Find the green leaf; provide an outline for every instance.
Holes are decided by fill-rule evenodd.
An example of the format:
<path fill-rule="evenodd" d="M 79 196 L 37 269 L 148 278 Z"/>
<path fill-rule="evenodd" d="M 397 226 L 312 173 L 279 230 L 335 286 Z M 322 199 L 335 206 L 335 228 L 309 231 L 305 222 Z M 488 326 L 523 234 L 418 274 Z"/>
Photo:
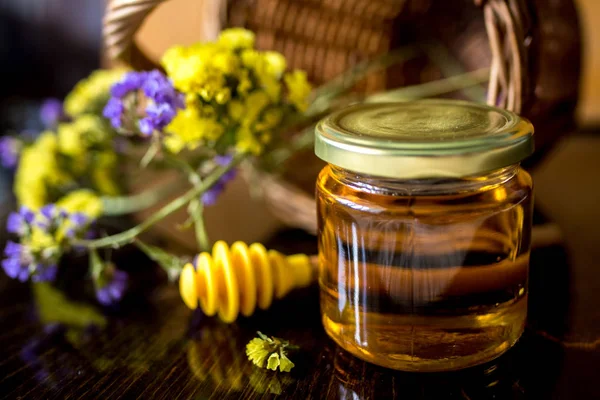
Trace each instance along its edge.
<path fill-rule="evenodd" d="M 165 251 L 159 247 L 148 245 L 137 239 L 135 243 L 139 249 L 143 251 L 148 257 L 157 263 L 167 274 L 169 281 L 173 282 L 177 280 L 183 268 L 184 264 L 183 260 L 179 257 Z"/>
<path fill-rule="evenodd" d="M 33 287 L 34 298 L 36 303 L 40 319 L 43 323 L 59 322 L 70 326 L 84 328 L 90 324 L 94 324 L 103 327 L 106 325 L 106 318 L 95 308 L 89 305 L 72 301 L 66 298 L 66 296 L 57 289 L 46 283 L 35 283 Z"/>
<path fill-rule="evenodd" d="M 100 278 L 105 267 L 105 265 L 100 258 L 97 251 L 94 249 L 89 249 L 89 265 L 90 269 L 93 279 L 97 282 Z"/>

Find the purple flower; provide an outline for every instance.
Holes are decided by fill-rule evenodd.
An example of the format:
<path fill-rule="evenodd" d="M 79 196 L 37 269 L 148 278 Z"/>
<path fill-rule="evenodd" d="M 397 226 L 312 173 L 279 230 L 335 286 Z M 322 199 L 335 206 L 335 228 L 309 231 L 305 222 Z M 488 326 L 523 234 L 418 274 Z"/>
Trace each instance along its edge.
<path fill-rule="evenodd" d="M 75 213 L 70 215 L 70 220 L 73 224 L 76 227 L 80 227 L 86 225 L 89 221 L 89 219 L 87 215 L 83 213 Z"/>
<path fill-rule="evenodd" d="M 40 210 L 41 215 L 45 218 L 49 220 L 53 219 L 56 213 L 57 207 L 53 204 L 50 204 L 43 206 Z"/>
<path fill-rule="evenodd" d="M 6 274 L 13 279 L 17 279 L 23 282 L 27 280 L 29 276 L 29 261 L 31 260 L 31 256 L 27 252 L 25 247 L 20 244 L 11 241 L 7 241 L 4 253 L 7 258 L 2 260 L 1 264 Z"/>
<path fill-rule="evenodd" d="M 148 74 L 147 72 L 137 72 L 133 71 L 128 73 L 124 75 L 122 79 L 111 87 L 111 94 L 113 97 L 121 99 L 130 93 L 140 89 L 144 83 Z"/>
<path fill-rule="evenodd" d="M 41 106 L 40 111 L 40 117 L 43 123 L 46 128 L 52 128 L 56 126 L 58 122 L 62 119 L 64 115 L 63 106 L 61 101 L 55 98 L 49 98 L 44 101 Z"/>
<path fill-rule="evenodd" d="M 89 217 L 85 214 L 81 213 L 74 213 L 69 216 L 70 225 L 66 232 L 66 235 L 71 238 L 80 237 L 84 236 L 87 232 L 89 227 L 90 221 Z"/>
<path fill-rule="evenodd" d="M 185 108 L 184 96 L 175 89 L 171 81 L 164 75 L 157 70 L 153 70 L 148 73 L 142 87 L 144 94 L 158 104 L 167 104 L 174 108 Z"/>
<path fill-rule="evenodd" d="M 15 234 L 21 236 L 25 234 L 30 230 L 30 226 L 33 222 L 35 215 L 31 210 L 24 206 L 22 206 L 18 212 L 14 212 L 9 215 L 7 221 L 7 232 Z"/>
<path fill-rule="evenodd" d="M 140 131 L 145 135 L 151 135 L 155 131 L 162 131 L 172 120 L 176 114 L 176 109 L 167 103 L 151 103 L 146 109 L 146 118 L 141 119 L 139 122 Z"/>
<path fill-rule="evenodd" d="M 17 138 L 7 136 L 0 138 L 0 163 L 6 168 L 13 168 L 17 165 L 21 148 L 21 143 Z"/>
<path fill-rule="evenodd" d="M 96 296 L 99 302 L 104 305 L 110 305 L 119 301 L 123 296 L 128 284 L 128 275 L 126 272 L 115 269 L 116 268 L 109 267 L 104 271 L 103 276 L 100 280 L 105 280 L 105 283 L 101 286 L 96 288 Z"/>
<path fill-rule="evenodd" d="M 63 219 L 67 218 L 68 214 L 65 210 L 59 208 L 53 204 L 49 204 L 42 207 L 39 212 L 40 216 L 36 221 L 36 226 L 37 226 L 47 231 L 51 231 L 59 225 Z"/>
<path fill-rule="evenodd" d="M 6 258 L 2 260 L 1 265 L 7 275 L 13 279 L 17 279 L 23 282 L 27 280 L 31 274 L 33 282 L 52 281 L 56 278 L 57 268 L 56 263 L 52 261 L 53 257 L 53 253 L 48 251 L 49 259 L 44 260 L 42 255 L 34 256 L 31 251 L 27 246 L 17 243 L 8 240 L 4 252 Z M 37 258 L 40 262 L 35 262 Z"/>
<path fill-rule="evenodd" d="M 231 181 L 236 177 L 237 173 L 236 169 L 232 169 L 224 174 L 214 185 L 203 194 L 202 199 L 203 204 L 209 206 L 215 204 L 218 198 L 225 189 L 227 183 Z M 232 160 L 232 157 L 227 155 L 224 156 L 218 155 L 214 159 L 215 163 L 221 166 L 226 166 L 230 164 Z"/>
<path fill-rule="evenodd" d="M 138 125 L 140 132 L 145 136 L 151 136 L 154 131 L 154 127 L 150 118 L 144 118 L 139 120 Z"/>
<path fill-rule="evenodd" d="M 114 128 L 118 129 L 122 127 L 122 117 L 124 113 L 125 109 L 123 102 L 120 98 L 110 98 L 105 107 L 103 111 L 103 116 L 110 120 L 111 124 Z"/>
<path fill-rule="evenodd" d="M 35 269 L 36 273 L 32 277 L 32 281 L 34 282 L 55 281 L 58 269 L 56 264 L 47 265 L 41 264 L 37 264 Z"/>
<path fill-rule="evenodd" d="M 104 108 L 103 115 L 110 120 L 112 126 L 118 129 L 123 126 L 123 119 L 126 114 L 124 98 L 132 93 L 137 94 L 140 90 L 149 101 L 145 111 L 145 116 L 140 118 L 137 124 L 140 131 L 144 136 L 150 136 L 155 131 L 161 131 L 170 123 L 177 113 L 177 109 L 185 108 L 184 96 L 175 89 L 172 83 L 167 77 L 157 70 L 147 72 L 129 72 L 118 82 L 112 86 L 111 91 L 112 97 Z"/>
<path fill-rule="evenodd" d="M 40 209 L 37 215 L 25 206 L 18 211 L 10 214 L 7 221 L 7 231 L 19 236 L 20 244 L 8 240 L 4 252 L 5 257 L 1 264 L 7 275 L 14 279 L 24 281 L 31 277 L 32 281 L 37 282 L 55 280 L 57 273 L 57 264 L 62 253 L 66 250 L 71 249 L 73 245 L 72 240 L 86 237 L 93 220 L 83 213 L 76 213 L 70 214 L 53 204 L 48 204 Z M 33 226 L 41 229 L 52 236 L 56 234 L 58 227 L 66 228 L 66 233 L 64 237 L 56 238 L 46 247 L 40 248 L 29 246 L 32 240 Z"/>

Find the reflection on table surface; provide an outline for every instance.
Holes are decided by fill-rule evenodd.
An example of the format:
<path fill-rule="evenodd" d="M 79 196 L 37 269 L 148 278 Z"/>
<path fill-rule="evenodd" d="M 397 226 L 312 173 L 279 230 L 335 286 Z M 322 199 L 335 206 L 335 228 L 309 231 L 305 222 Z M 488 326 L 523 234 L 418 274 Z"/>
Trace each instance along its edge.
<path fill-rule="evenodd" d="M 600 398 L 597 382 L 600 351 L 594 344 L 580 345 L 572 341 L 591 341 L 600 334 L 599 319 L 590 318 L 585 332 L 570 332 L 569 321 L 578 310 L 570 310 L 568 306 L 571 291 L 564 253 L 559 249 L 547 249 L 532 256 L 529 328 L 517 346 L 493 362 L 466 370 L 452 373 L 420 374 L 393 371 L 366 363 L 346 353 L 325 336 L 320 320 L 317 286 L 297 291 L 267 311 L 230 326 L 189 311 L 182 303 L 175 287 L 161 285 L 144 300 L 139 297 L 127 298 L 119 310 L 99 310 L 55 291 L 35 289 L 0 277 L 0 316 L 2 323 L 0 354 L 0 393 L 9 398 L 81 398 L 217 398 L 221 399 L 286 398 L 378 399 L 397 398 L 420 399 L 515 399 L 536 398 L 577 399 Z M 245 345 L 258 331 L 289 340 L 301 348 L 290 356 L 297 366 L 288 374 L 259 369 L 246 359 Z M 591 315 L 598 311 L 583 310 Z"/>

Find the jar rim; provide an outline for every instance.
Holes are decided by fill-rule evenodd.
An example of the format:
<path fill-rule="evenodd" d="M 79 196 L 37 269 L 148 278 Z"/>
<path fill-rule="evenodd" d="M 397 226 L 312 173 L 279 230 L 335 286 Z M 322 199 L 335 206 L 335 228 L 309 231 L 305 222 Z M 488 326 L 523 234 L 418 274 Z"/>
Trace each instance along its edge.
<path fill-rule="evenodd" d="M 353 171 L 378 176 L 399 178 L 463 177 L 516 164 L 533 153 L 533 127 L 529 121 L 503 109 L 466 101 L 436 99 L 393 103 L 378 103 L 354 105 L 334 113 L 320 121 L 315 132 L 315 152 L 318 157 L 329 163 Z"/>

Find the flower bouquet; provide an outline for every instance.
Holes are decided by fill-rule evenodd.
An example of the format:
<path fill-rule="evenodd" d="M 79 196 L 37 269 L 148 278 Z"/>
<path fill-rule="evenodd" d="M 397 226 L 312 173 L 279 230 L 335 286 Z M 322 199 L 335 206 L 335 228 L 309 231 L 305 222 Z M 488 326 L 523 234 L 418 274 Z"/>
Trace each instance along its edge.
<path fill-rule="evenodd" d="M 305 72 L 300 70 L 286 71 L 286 58 L 278 52 L 255 50 L 253 32 L 238 28 L 224 30 L 216 41 L 170 48 L 160 61 L 165 71 L 99 70 L 77 84 L 64 101 L 64 111 L 55 103 L 48 104 L 45 114 L 50 129 L 33 138 L 23 136 L 5 137 L 0 145 L 0 153 L 5 166 L 15 166 L 14 191 L 19 209 L 8 217 L 7 231 L 14 236 L 6 245 L 2 267 L 8 276 L 23 281 L 54 281 L 62 257 L 68 253 L 88 253 L 89 271 L 98 301 L 103 304 L 117 303 L 128 286 L 128 275 L 110 260 L 110 252 L 100 250 L 135 245 L 163 268 L 173 281 L 183 274 L 180 284 L 183 299 L 193 309 L 197 304 L 198 272 L 202 266 L 213 269 L 215 264 L 232 262 L 239 271 L 252 263 L 292 265 L 299 271 L 294 277 L 305 285 L 311 281 L 308 257 L 287 258 L 258 246 L 234 245 L 231 250 L 222 243 L 215 247 L 222 255 L 198 257 L 190 264 L 191 257 L 176 255 L 142 240 L 141 236 L 161 220 L 182 209 L 187 212 L 187 220 L 180 227 L 195 235 L 199 252 L 207 252 L 213 247 L 205 228 L 204 208 L 215 203 L 242 163 L 252 163 L 258 168 L 276 170 L 296 151 L 310 146 L 315 122 L 334 107 L 357 101 L 386 101 L 435 95 L 478 84 L 487 79 L 487 70 L 455 77 L 436 87 L 427 86 L 398 89 L 361 98 L 346 94 L 354 84 L 371 72 L 405 60 L 413 51 L 398 50 L 357 65 L 332 81 L 312 91 Z M 182 178 L 133 194 L 127 194 L 122 175 L 134 179 L 142 171 L 166 170 L 178 171 Z M 106 217 L 121 217 L 149 208 L 166 199 L 172 199 L 138 224 L 108 235 L 103 228 Z M 275 285 L 293 287 L 295 282 L 278 281 Z M 225 320 L 234 320 L 237 313 L 232 311 Z M 263 299 L 263 309 L 271 302 Z"/>

